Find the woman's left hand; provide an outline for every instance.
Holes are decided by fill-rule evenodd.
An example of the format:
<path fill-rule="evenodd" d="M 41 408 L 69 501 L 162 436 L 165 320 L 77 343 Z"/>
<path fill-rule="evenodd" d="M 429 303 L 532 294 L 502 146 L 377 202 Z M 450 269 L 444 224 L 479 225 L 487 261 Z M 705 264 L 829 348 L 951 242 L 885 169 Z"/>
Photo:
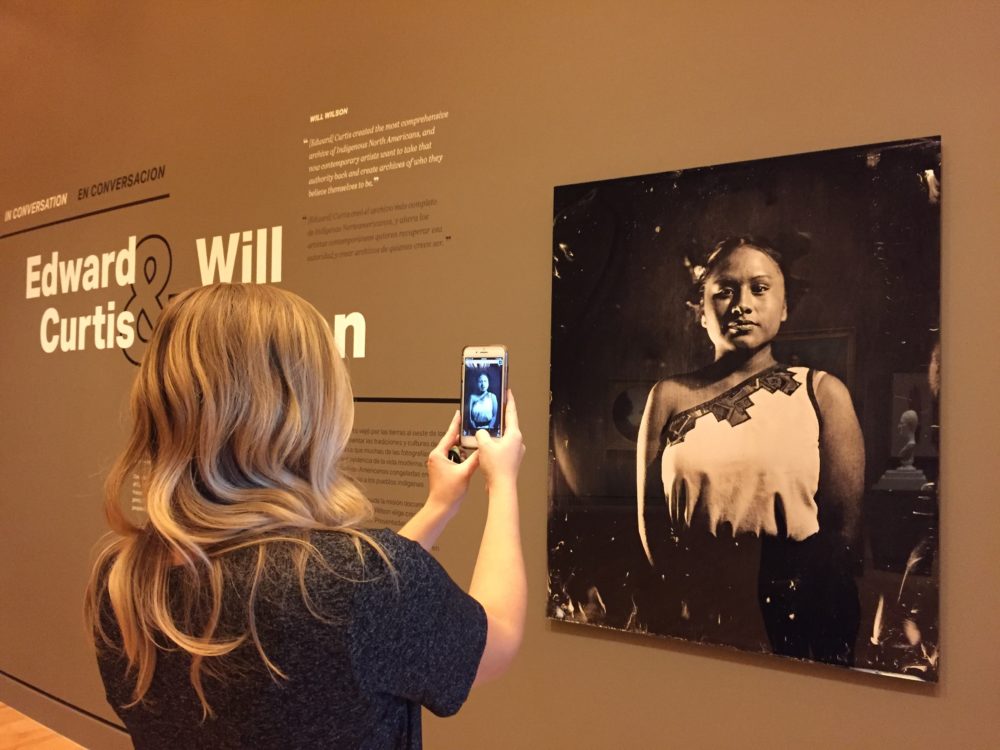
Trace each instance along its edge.
<path fill-rule="evenodd" d="M 427 504 L 452 512 L 456 511 L 464 498 L 472 475 L 478 467 L 479 461 L 478 452 L 474 452 L 461 463 L 456 463 L 449 458 L 449 451 L 457 445 L 459 440 L 460 413 L 456 411 L 448 429 L 434 449 L 428 454 L 427 465 L 429 488 Z"/>
<path fill-rule="evenodd" d="M 449 457 L 449 451 L 458 443 L 460 416 L 457 411 L 447 431 L 427 457 L 427 467 L 429 487 L 428 499 L 419 511 L 399 530 L 399 534 L 420 544 L 425 550 L 430 551 L 447 524 L 457 511 L 465 495 L 472 475 L 479 466 L 479 454 L 474 453 L 461 463 L 455 463 Z"/>

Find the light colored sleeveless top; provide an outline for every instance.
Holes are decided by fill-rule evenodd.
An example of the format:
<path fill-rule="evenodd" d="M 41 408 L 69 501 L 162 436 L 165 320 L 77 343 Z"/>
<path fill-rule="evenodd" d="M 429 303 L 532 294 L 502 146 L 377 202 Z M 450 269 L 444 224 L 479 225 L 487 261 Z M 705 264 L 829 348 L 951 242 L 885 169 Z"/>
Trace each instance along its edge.
<path fill-rule="evenodd" d="M 825 373 L 806 368 L 777 365 L 758 374 L 709 401 L 675 414 L 663 432 L 662 478 L 670 517 L 674 523 L 706 529 L 716 535 L 728 524 L 723 534 L 764 534 L 802 540 L 819 531 L 816 496 L 820 468 L 819 445 L 819 411 L 815 399 L 815 385 Z"/>
<path fill-rule="evenodd" d="M 472 396 L 471 413 L 473 421 L 476 425 L 484 425 L 489 423 L 494 418 L 496 402 L 495 396 L 490 392 L 479 395 L 475 394 Z"/>

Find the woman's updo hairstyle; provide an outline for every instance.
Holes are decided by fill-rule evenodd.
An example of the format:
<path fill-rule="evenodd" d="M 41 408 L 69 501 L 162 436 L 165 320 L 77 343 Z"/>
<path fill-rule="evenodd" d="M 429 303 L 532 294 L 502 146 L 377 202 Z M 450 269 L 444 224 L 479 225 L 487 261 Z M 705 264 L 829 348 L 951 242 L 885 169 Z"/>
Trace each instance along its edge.
<path fill-rule="evenodd" d="M 808 290 L 806 281 L 791 274 L 790 268 L 795 261 L 808 253 L 811 242 L 809 235 L 799 232 L 779 237 L 779 242 L 775 243 L 763 236 L 746 234 L 731 236 L 719 241 L 699 258 L 685 257 L 684 262 L 691 278 L 686 305 L 699 316 L 701 312 L 705 282 L 714 269 L 739 248 L 748 247 L 758 250 L 775 262 L 782 274 L 784 280 L 786 303 L 790 313 Z"/>

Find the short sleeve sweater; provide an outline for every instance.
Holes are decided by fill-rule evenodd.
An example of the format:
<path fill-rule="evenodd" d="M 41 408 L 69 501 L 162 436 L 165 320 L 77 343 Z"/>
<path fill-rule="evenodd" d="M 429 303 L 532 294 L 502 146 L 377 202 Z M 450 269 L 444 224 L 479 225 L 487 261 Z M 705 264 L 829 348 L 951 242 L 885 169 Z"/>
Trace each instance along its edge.
<path fill-rule="evenodd" d="M 309 562 L 305 584 L 319 619 L 306 607 L 288 548 L 274 543 L 258 592 L 254 617 L 265 654 L 288 678 L 271 677 L 249 639 L 232 654 L 216 661 L 222 675 L 213 678 L 203 668 L 203 684 L 215 717 L 202 720 L 202 707 L 189 681 L 190 657 L 181 650 L 160 650 L 151 687 L 141 703 L 128 709 L 134 676 L 127 676 L 124 656 L 99 643 L 98 660 L 109 702 L 124 722 L 137 748 L 421 748 L 421 705 L 442 717 L 456 712 L 468 696 L 486 641 L 486 615 L 480 604 L 463 592 L 419 545 L 387 530 L 371 534 L 385 550 L 397 571 L 395 578 L 370 546 L 362 543 L 364 563 L 347 535 L 334 532 L 313 533 L 312 540 L 327 565 Z M 219 633 L 245 631 L 248 585 L 257 558 L 253 550 L 241 550 L 226 557 L 227 584 Z M 120 633 L 106 608 L 103 620 L 115 643 Z M 180 567 L 172 572 L 172 582 L 187 574 Z"/>

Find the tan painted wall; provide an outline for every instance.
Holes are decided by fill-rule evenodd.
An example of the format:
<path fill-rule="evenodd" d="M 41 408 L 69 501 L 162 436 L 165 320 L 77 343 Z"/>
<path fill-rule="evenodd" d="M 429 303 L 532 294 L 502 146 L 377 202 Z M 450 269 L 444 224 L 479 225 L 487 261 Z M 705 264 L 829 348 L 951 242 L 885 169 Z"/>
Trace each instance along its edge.
<path fill-rule="evenodd" d="M 428 747 L 820 747 L 990 747 L 999 729 L 1000 653 L 991 640 L 1000 612 L 994 553 L 1000 514 L 993 497 L 998 356 L 995 280 L 1000 274 L 997 164 L 1000 4 L 986 2 L 650 3 L 325 4 L 269 10 L 230 2 L 223 10 L 144 4 L 99 11 L 54 3 L 6 3 L 0 10 L 0 210 L 152 164 L 168 165 L 161 185 L 101 197 L 0 225 L 0 234 L 167 191 L 168 199 L 0 240 L 0 312 L 3 485 L 0 509 L 0 698 L 95 747 L 120 745 L 120 735 L 81 711 L 111 721 L 78 614 L 89 552 L 100 533 L 99 481 L 121 440 L 124 392 L 132 371 L 117 350 L 45 354 L 38 343 L 39 318 L 48 303 L 73 316 L 122 296 L 120 289 L 26 301 L 25 260 L 32 254 L 73 256 L 120 248 L 131 234 L 162 233 L 174 251 L 173 291 L 199 282 L 194 239 L 259 226 L 284 225 L 285 285 L 313 299 L 328 316 L 362 309 L 367 319 L 367 356 L 351 361 L 359 396 L 451 397 L 456 393 L 457 353 L 463 343 L 504 340 L 515 354 L 513 376 L 530 453 L 523 472 L 524 529 L 532 602 L 523 653 L 507 679 L 481 689 L 456 718 L 425 723 Z M 544 620 L 547 403 L 552 189 L 553 185 L 934 134 L 943 136 L 943 309 L 944 369 L 941 549 L 942 679 L 936 688 L 681 644 L 558 627 Z M 308 124 L 308 115 L 348 105 L 351 127 L 447 109 L 433 146 L 446 155 L 443 164 L 386 175 L 380 192 L 307 199 L 302 139 L 333 128 Z M 430 222 L 453 238 L 436 252 L 309 262 L 303 216 L 376 204 L 376 194 L 388 201 L 438 199 Z M 497 261 L 507 308 L 459 312 L 462 265 Z M 482 515 L 474 500 L 442 540 L 439 555 L 460 582 L 468 580 Z M 359 426 L 443 427 L 450 406 L 359 407 Z"/>

